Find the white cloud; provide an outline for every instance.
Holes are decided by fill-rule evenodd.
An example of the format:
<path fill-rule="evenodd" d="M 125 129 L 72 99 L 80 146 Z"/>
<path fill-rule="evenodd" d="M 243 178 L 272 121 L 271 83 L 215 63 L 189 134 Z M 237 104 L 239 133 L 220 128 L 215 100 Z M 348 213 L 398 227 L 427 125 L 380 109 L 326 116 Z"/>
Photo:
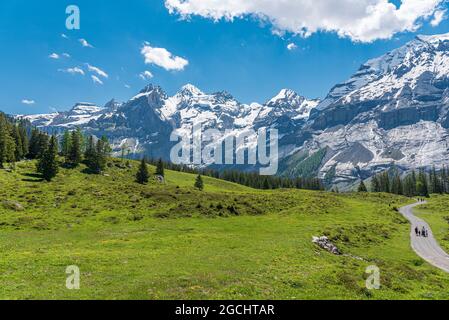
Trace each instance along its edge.
<path fill-rule="evenodd" d="M 130 85 L 126 84 L 123 86 L 128 89 L 132 88 L 131 87 Z"/>
<path fill-rule="evenodd" d="M 447 10 L 439 10 L 437 11 L 436 11 L 433 18 L 431 22 L 431 25 L 434 27 L 438 26 L 445 18 L 446 20 L 446 14 Z"/>
<path fill-rule="evenodd" d="M 78 40 L 83 47 L 93 48 L 93 46 L 85 39 L 80 39 Z"/>
<path fill-rule="evenodd" d="M 28 99 L 24 99 L 20 102 L 23 104 L 28 105 L 34 105 L 35 103 L 35 101 L 33 100 Z"/>
<path fill-rule="evenodd" d="M 285 0 L 281 1 L 267 0 L 247 0 L 243 1 L 229 0 L 165 0 L 165 5 L 170 13 L 179 13 L 184 19 L 193 15 L 197 15 L 217 21 L 221 19 L 232 20 L 238 18 L 252 17 L 273 24 L 273 31 L 277 34 L 288 32 L 306 37 L 320 31 L 329 32 L 335 32 L 342 37 L 348 37 L 354 41 L 365 42 L 370 42 L 380 39 L 391 39 L 396 33 L 408 31 L 416 31 L 424 20 L 434 17 L 438 23 L 438 16 L 433 17 L 440 9 L 445 0 L 404 0 L 397 6 L 387 0 L 337 0 L 333 1 L 327 0 Z"/>
<path fill-rule="evenodd" d="M 174 55 L 164 48 L 155 48 L 146 43 L 142 49 L 141 52 L 145 59 L 145 64 L 154 64 L 163 68 L 166 70 L 171 71 L 173 70 L 178 71 L 182 70 L 189 64 L 188 60 Z"/>
<path fill-rule="evenodd" d="M 81 68 L 77 67 L 72 67 L 74 68 L 63 69 L 59 69 L 58 71 L 71 74 L 74 75 L 79 74 L 84 76 L 85 74 L 85 73 Z"/>
<path fill-rule="evenodd" d="M 60 57 L 57 53 L 53 53 L 49 55 L 50 60 L 51 59 L 56 59 L 54 60 L 60 59 Z"/>
<path fill-rule="evenodd" d="M 57 60 L 60 59 L 62 57 L 66 58 L 70 58 L 71 56 L 67 53 L 62 53 L 61 55 L 56 53 L 53 53 L 48 56 L 50 57 L 48 58 Z"/>
<path fill-rule="evenodd" d="M 153 74 L 149 71 L 145 71 L 141 73 L 140 72 L 139 77 L 143 80 L 148 80 L 152 78 L 153 78 Z"/>
<path fill-rule="evenodd" d="M 109 75 L 104 71 L 97 67 L 93 66 L 89 64 L 86 64 L 89 71 L 95 73 L 99 76 L 106 78 L 109 78 Z"/>
<path fill-rule="evenodd" d="M 92 79 L 94 83 L 98 84 L 103 85 L 103 83 L 97 76 L 93 75 L 91 75 L 91 79 Z"/>
<path fill-rule="evenodd" d="M 298 47 L 296 44 L 292 43 L 291 43 L 287 45 L 287 49 L 291 51 L 297 49 Z"/>

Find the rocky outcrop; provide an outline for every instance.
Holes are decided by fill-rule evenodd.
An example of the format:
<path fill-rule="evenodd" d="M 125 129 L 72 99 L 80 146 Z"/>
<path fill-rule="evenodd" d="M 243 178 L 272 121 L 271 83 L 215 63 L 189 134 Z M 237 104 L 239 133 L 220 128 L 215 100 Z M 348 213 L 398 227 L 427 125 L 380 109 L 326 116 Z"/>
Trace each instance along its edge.
<path fill-rule="evenodd" d="M 325 236 L 321 236 L 323 237 L 313 237 L 312 243 L 313 242 L 314 243 L 322 249 L 323 249 L 335 255 L 342 255 L 342 254 L 338 248 Z"/>

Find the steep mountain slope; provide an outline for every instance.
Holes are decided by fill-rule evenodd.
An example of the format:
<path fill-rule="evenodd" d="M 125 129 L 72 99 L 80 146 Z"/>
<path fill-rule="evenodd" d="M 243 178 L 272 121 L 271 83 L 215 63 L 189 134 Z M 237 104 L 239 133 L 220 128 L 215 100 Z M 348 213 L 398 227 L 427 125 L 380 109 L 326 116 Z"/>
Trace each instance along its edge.
<path fill-rule="evenodd" d="M 379 58 L 368 61 L 351 79 L 334 87 L 325 99 L 314 109 L 306 126 L 297 132 L 298 152 L 312 155 L 327 147 L 327 154 L 320 166 L 319 173 L 322 178 L 332 172 L 332 181 L 346 183 L 369 177 L 374 172 L 395 165 L 404 170 L 447 164 L 449 153 L 448 147 L 449 109 L 449 34 L 438 36 L 420 36 L 406 45 Z"/>

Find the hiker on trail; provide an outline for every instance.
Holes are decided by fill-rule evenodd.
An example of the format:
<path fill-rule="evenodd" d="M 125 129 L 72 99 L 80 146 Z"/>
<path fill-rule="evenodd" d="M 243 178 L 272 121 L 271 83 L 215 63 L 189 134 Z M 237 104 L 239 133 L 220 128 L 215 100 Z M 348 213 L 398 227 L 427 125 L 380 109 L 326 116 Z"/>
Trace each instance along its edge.
<path fill-rule="evenodd" d="M 426 230 L 424 226 L 422 229 L 422 233 L 420 233 L 424 236 L 422 237 L 426 237 Z"/>
<path fill-rule="evenodd" d="M 415 227 L 415 230 L 416 236 L 419 236 L 419 231 L 418 227 Z"/>

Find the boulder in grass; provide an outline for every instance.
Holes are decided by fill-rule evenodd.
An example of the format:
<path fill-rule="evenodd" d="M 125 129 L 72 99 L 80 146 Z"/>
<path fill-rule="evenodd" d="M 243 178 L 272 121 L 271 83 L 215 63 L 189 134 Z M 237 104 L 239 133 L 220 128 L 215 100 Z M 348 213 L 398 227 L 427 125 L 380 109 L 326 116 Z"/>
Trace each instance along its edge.
<path fill-rule="evenodd" d="M 25 209 L 22 204 L 19 203 L 19 202 L 8 200 L 4 200 L 6 201 L 2 201 L 2 206 L 6 209 L 15 211 L 20 212 L 20 211 L 24 211 Z"/>
<path fill-rule="evenodd" d="M 319 246 L 321 248 L 335 255 L 339 255 L 343 254 L 341 252 L 327 237 L 323 236 L 324 237 L 313 237 L 313 238 L 312 242 Z"/>

